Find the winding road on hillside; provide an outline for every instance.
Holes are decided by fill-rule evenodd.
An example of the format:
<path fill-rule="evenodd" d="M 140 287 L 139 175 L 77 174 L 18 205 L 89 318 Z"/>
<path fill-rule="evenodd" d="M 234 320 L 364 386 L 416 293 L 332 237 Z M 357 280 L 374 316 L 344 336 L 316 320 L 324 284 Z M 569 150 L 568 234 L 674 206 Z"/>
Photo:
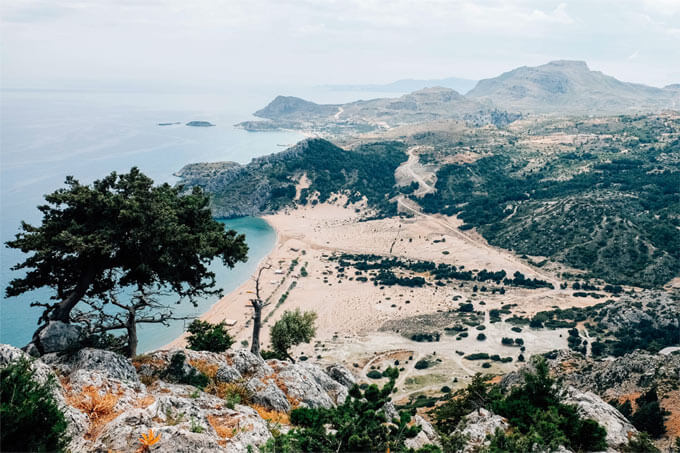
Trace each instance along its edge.
<path fill-rule="evenodd" d="M 553 284 L 555 290 L 559 291 L 561 282 L 552 275 L 529 265 L 510 252 L 491 246 L 481 237 L 475 237 L 464 233 L 440 215 L 432 215 L 423 213 L 419 204 L 414 200 L 400 193 L 396 198 L 397 203 L 403 210 L 428 219 L 434 222 L 450 232 L 454 236 L 474 246 L 502 256 L 516 265 L 530 275 L 537 275 L 541 278 Z M 408 149 L 408 155 L 409 157 L 406 163 L 399 167 L 395 172 L 395 179 L 400 180 L 403 185 L 405 178 L 410 178 L 409 183 L 414 181 L 418 183 L 420 187 L 412 194 L 417 197 L 421 197 L 428 193 L 433 193 L 437 190 L 427 183 L 421 175 L 416 169 L 422 166 L 416 153 L 421 147 L 415 146 Z"/>

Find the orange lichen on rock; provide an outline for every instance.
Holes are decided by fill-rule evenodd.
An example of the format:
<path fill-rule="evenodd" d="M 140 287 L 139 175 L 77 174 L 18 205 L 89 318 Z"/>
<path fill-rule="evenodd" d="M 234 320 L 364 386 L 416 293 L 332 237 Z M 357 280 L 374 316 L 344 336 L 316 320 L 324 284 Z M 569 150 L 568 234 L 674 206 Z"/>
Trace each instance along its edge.
<path fill-rule="evenodd" d="M 288 413 L 268 409 L 263 406 L 259 405 L 252 405 L 251 407 L 257 411 L 261 418 L 267 421 L 284 425 L 290 424 L 290 419 Z"/>
<path fill-rule="evenodd" d="M 135 402 L 135 406 L 141 408 L 145 408 L 149 406 L 155 402 L 155 398 L 151 395 L 147 395 L 145 396 L 140 398 Z"/>
<path fill-rule="evenodd" d="M 188 363 L 202 373 L 209 377 L 211 380 L 214 379 L 219 369 L 219 365 L 211 363 L 206 360 L 194 359 L 196 360 L 189 360 Z"/>
<path fill-rule="evenodd" d="M 215 431 L 218 437 L 222 440 L 217 442 L 222 446 L 226 445 L 226 439 L 230 439 L 238 433 L 239 429 L 239 422 L 238 418 L 226 416 L 222 416 L 208 415 L 207 418 L 208 422 Z"/>
<path fill-rule="evenodd" d="M 162 369 L 166 367 L 166 363 L 161 359 L 157 357 L 153 357 L 149 355 L 136 356 L 136 357 L 132 359 L 132 363 L 136 370 L 139 371 L 142 365 L 148 364 L 158 369 Z"/>

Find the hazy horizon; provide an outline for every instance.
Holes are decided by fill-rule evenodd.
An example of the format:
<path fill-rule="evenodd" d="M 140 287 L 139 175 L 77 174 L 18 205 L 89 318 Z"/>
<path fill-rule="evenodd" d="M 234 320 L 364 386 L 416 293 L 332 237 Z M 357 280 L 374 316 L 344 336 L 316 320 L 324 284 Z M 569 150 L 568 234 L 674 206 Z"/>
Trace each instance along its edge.
<path fill-rule="evenodd" d="M 484 0 L 369 1 L 297 0 L 282 3 L 269 0 L 203 2 L 195 5 L 173 0 L 112 1 L 86 2 L 75 0 L 27 1 L 5 0 L 0 7 L 2 82 L 3 89 L 138 89 L 143 90 L 218 89 L 227 85 L 284 87 L 335 84 L 381 84 L 403 79 L 433 79 L 456 77 L 477 80 L 492 77 L 519 66 L 533 66 L 560 59 L 585 60 L 591 68 L 625 81 L 661 87 L 680 82 L 680 2 L 670 0 L 612 1 Z"/>

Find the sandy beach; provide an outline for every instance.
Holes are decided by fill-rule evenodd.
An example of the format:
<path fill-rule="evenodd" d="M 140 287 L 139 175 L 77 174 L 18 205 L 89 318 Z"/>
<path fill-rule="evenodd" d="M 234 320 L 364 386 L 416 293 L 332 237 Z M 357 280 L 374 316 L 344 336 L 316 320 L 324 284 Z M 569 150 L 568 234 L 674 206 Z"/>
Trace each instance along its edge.
<path fill-rule="evenodd" d="M 439 349 L 442 360 L 441 372 L 448 366 L 446 375 L 460 375 L 461 379 L 475 371 L 481 371 L 479 362 L 463 364 L 452 342 L 454 337 L 447 337 L 436 343 L 417 343 L 383 325 L 424 315 L 431 315 L 456 309 L 461 301 L 473 301 L 476 310 L 484 310 L 487 341 L 482 344 L 472 338 L 453 343 L 466 353 L 472 352 L 509 353 L 500 346 L 500 339 L 507 335 L 511 326 L 505 323 L 494 325 L 488 321 L 488 310 L 511 304 L 513 314 L 524 316 L 555 307 L 587 306 L 600 301 L 594 299 L 573 297 L 572 291 L 559 289 L 561 281 L 549 267 L 535 268 L 510 252 L 490 246 L 475 231 L 458 231 L 461 221 L 454 217 L 417 214 L 411 218 L 397 217 L 375 220 L 361 220 L 370 214 L 364 204 L 345 206 L 344 198 L 331 203 L 302 206 L 263 217 L 277 232 L 276 246 L 260 264 L 273 266 L 262 273 L 261 294 L 269 303 L 263 311 L 262 346 L 269 348 L 269 329 L 285 310 L 312 310 L 318 314 L 315 343 L 301 345 L 293 352 L 322 361 L 339 361 L 351 366 L 368 362 L 372 357 L 395 350 L 409 350 L 411 355 L 423 356 Z M 338 275 L 337 263 L 329 258 L 339 253 L 372 254 L 453 264 L 472 270 L 506 271 L 509 276 L 518 270 L 528 277 L 546 280 L 553 283 L 555 288 L 530 289 L 507 287 L 504 295 L 473 291 L 474 281 L 441 286 L 405 287 L 396 285 L 383 287 Z M 227 320 L 231 333 L 238 342 L 250 341 L 252 333 L 250 299 L 255 286 L 254 276 L 236 290 L 219 300 L 200 318 L 213 323 Z M 526 342 L 527 353 L 539 353 L 566 346 L 566 329 L 532 332 Z M 517 365 L 510 364 L 493 364 L 499 373 Z M 182 337 L 172 342 L 169 347 L 183 346 L 185 342 Z M 439 385 L 427 378 L 420 387 Z"/>

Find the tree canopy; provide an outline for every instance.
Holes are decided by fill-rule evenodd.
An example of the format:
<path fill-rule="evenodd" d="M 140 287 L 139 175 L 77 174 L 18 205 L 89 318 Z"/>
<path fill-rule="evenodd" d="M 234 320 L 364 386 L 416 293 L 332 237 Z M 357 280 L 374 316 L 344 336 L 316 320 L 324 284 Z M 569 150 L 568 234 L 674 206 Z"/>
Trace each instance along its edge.
<path fill-rule="evenodd" d="M 280 356 L 293 360 L 288 351 L 293 346 L 304 342 L 309 343 L 316 333 L 314 323 L 317 317 L 316 313 L 310 311 L 302 313 L 299 308 L 294 311 L 285 311 L 280 320 L 278 320 L 270 330 L 271 341 L 273 350 Z"/>
<path fill-rule="evenodd" d="M 215 287 L 215 274 L 207 267 L 216 257 L 231 268 L 239 261 L 245 261 L 247 256 L 245 237 L 232 230 L 227 230 L 211 216 L 208 197 L 198 188 L 186 193 L 183 188 L 163 184 L 157 186 L 137 168 L 132 168 L 128 174 L 112 173 L 88 186 L 71 177 L 66 178 L 65 187 L 45 196 L 46 203 L 38 208 L 43 214 L 41 225 L 35 226 L 22 222 L 21 231 L 7 245 L 30 255 L 11 269 L 27 271 L 24 276 L 13 279 L 6 289 L 6 296 L 11 297 L 42 287 L 50 287 L 54 292 L 51 302 L 34 302 L 45 309 L 40 321 L 58 320 L 67 323 L 72 321 L 71 311 L 82 299 L 95 300 L 103 304 L 112 301 L 121 290 L 146 295 L 151 291 L 165 291 L 177 295 L 178 301 L 187 298 L 195 303 L 195 297 L 220 294 L 222 289 Z"/>

